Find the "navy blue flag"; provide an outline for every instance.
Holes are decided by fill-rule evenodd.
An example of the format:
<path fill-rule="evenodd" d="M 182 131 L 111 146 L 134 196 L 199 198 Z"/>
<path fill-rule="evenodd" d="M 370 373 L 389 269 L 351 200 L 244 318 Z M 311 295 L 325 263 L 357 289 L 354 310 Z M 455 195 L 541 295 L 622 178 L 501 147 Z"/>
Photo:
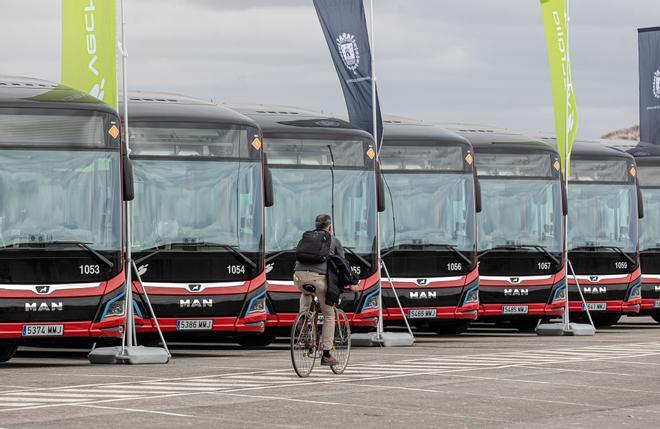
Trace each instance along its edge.
<path fill-rule="evenodd" d="M 373 135 L 371 56 L 365 13 L 362 0 L 314 0 L 314 4 L 341 84 L 351 124 L 368 132 Z M 383 126 L 379 102 L 376 96 L 378 148 L 382 139 Z"/>
<path fill-rule="evenodd" d="M 640 75 L 639 79 L 640 89 L 639 105 L 640 121 L 640 140 L 646 142 L 656 144 L 660 144 L 660 27 L 648 28 L 638 29 L 639 51 L 639 71 Z"/>

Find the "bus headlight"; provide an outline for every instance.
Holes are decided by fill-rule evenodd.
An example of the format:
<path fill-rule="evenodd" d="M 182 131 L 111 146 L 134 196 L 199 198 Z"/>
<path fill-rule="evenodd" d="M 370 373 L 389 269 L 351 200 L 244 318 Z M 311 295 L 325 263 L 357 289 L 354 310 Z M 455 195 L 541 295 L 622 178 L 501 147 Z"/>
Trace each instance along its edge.
<path fill-rule="evenodd" d="M 463 305 L 465 305 L 475 303 L 479 303 L 479 291 L 478 287 L 475 287 L 470 290 L 467 293 L 464 300 Z"/>
<path fill-rule="evenodd" d="M 362 308 L 362 311 L 367 310 L 374 309 L 378 309 L 379 307 L 379 298 L 377 293 L 373 293 L 373 294 L 367 297 Z"/>
<path fill-rule="evenodd" d="M 253 298 L 253 299 L 250 304 L 247 312 L 248 314 L 261 312 L 265 312 L 266 308 L 266 297 L 264 293 L 263 295 Z"/>
<path fill-rule="evenodd" d="M 636 299 L 640 299 L 641 297 L 641 288 L 638 284 L 637 286 L 635 286 L 631 289 L 630 294 L 628 300 Z"/>
<path fill-rule="evenodd" d="M 565 301 L 566 299 L 566 286 L 561 286 L 555 291 L 554 296 L 552 301 Z"/>
<path fill-rule="evenodd" d="M 108 302 L 105 309 L 104 314 L 102 318 L 110 317 L 123 316 L 124 314 L 124 299 L 116 299 L 116 300 Z"/>

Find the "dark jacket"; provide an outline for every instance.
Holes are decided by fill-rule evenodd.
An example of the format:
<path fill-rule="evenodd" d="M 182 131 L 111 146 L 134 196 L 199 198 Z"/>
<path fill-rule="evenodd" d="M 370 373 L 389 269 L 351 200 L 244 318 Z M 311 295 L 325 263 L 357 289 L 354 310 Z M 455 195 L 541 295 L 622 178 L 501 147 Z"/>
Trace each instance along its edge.
<path fill-rule="evenodd" d="M 356 274 L 352 271 L 350 266 L 346 260 L 338 255 L 330 255 L 327 262 L 328 267 L 326 277 L 327 281 L 327 285 L 325 301 L 327 305 L 337 305 L 340 297 L 343 292 L 345 287 L 358 283 L 359 279 Z"/>

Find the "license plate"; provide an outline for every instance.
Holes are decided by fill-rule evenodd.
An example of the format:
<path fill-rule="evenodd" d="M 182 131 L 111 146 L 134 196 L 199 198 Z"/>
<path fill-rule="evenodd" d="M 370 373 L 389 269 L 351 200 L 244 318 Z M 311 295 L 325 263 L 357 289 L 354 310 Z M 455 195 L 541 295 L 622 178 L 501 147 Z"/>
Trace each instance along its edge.
<path fill-rule="evenodd" d="M 660 300 L 654 300 L 654 307 L 656 308 L 660 308 Z"/>
<path fill-rule="evenodd" d="M 213 326 L 213 320 L 177 320 L 176 327 L 177 331 L 200 330 L 212 330 Z"/>
<path fill-rule="evenodd" d="M 505 314 L 527 314 L 528 312 L 528 306 L 520 305 L 504 305 L 506 306 L 502 306 L 502 313 Z"/>
<path fill-rule="evenodd" d="M 437 313 L 436 314 L 436 309 L 412 309 L 408 311 L 408 317 L 412 319 L 423 318 L 435 318 Z"/>
<path fill-rule="evenodd" d="M 22 330 L 22 336 L 26 337 L 29 336 L 62 336 L 64 331 L 63 325 L 51 325 L 42 324 L 38 325 L 23 325 Z"/>
<path fill-rule="evenodd" d="M 601 302 L 590 302 L 586 303 L 586 308 L 590 311 L 605 311 L 607 307 L 607 303 Z M 585 309 L 585 305 L 583 302 L 582 307 L 583 312 Z"/>

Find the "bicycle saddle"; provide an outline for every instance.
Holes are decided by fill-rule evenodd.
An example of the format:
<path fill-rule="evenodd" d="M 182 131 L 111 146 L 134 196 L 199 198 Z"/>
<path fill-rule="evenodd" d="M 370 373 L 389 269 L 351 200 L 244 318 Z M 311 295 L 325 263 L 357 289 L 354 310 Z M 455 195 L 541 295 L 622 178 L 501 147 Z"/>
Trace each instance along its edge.
<path fill-rule="evenodd" d="M 314 293 L 316 291 L 316 287 L 314 285 L 310 284 L 303 284 L 302 287 L 302 289 L 310 293 Z"/>

